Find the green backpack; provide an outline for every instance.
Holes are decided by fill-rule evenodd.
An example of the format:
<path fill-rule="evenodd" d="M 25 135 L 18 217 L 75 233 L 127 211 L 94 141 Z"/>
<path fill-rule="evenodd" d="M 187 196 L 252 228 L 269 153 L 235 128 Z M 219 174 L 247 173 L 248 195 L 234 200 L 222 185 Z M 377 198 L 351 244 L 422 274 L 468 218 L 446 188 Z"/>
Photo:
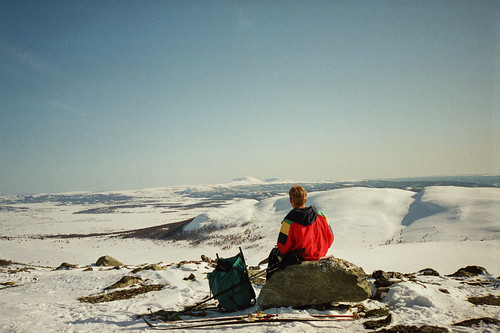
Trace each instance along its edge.
<path fill-rule="evenodd" d="M 225 259 L 217 257 L 218 261 L 215 270 L 207 275 L 208 277 L 210 290 L 216 300 L 218 300 L 220 310 L 224 312 L 230 312 L 247 308 L 254 305 L 256 300 L 256 296 L 249 279 L 243 254 L 240 247 L 240 253 L 233 257 Z"/>

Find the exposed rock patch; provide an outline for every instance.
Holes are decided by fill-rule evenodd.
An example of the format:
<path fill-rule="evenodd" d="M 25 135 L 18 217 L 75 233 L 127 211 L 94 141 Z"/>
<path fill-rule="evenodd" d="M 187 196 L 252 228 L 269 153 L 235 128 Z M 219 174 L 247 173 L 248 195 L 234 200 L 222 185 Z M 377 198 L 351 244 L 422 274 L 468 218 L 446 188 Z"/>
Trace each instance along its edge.
<path fill-rule="evenodd" d="M 382 329 L 375 332 L 379 333 L 377 332 L 384 333 L 446 333 L 450 331 L 447 328 L 443 327 L 429 325 L 417 326 L 399 325 L 397 325 L 387 329 Z"/>
<path fill-rule="evenodd" d="M 0 259 L 0 266 L 10 266 L 8 265 L 14 264 L 14 262 L 10 260 Z"/>
<path fill-rule="evenodd" d="M 376 329 L 390 325 L 392 321 L 392 315 L 389 314 L 386 318 L 379 320 L 372 320 L 364 322 L 363 325 L 366 329 L 372 329 L 370 330 Z"/>
<path fill-rule="evenodd" d="M 65 262 L 63 262 L 60 266 L 55 269 L 58 270 L 68 270 L 78 268 L 78 265 L 72 264 Z"/>
<path fill-rule="evenodd" d="M 477 297 L 470 297 L 469 296 L 468 301 L 476 305 L 491 305 L 500 306 L 500 296 L 488 295 L 487 296 Z"/>
<path fill-rule="evenodd" d="M 480 318 L 476 318 L 467 320 L 454 324 L 454 326 L 472 327 L 482 325 L 499 325 L 500 327 L 500 320 L 493 318 L 487 317 L 484 317 Z"/>
<path fill-rule="evenodd" d="M 192 272 L 189 276 L 184 278 L 183 280 L 187 280 L 192 281 L 196 280 L 196 277 Z"/>
<path fill-rule="evenodd" d="M 99 295 L 81 297 L 77 299 L 81 302 L 92 303 L 111 302 L 109 301 L 122 300 L 129 299 L 137 295 L 142 294 L 153 291 L 158 291 L 164 288 L 167 285 L 159 284 L 154 285 L 150 285 L 138 287 L 133 289 L 121 290 Z"/>
<path fill-rule="evenodd" d="M 13 287 L 17 287 L 18 286 L 16 282 L 12 281 L 8 281 L 6 282 L 1 282 L 0 285 L 0 290 Z"/>
<path fill-rule="evenodd" d="M 95 264 L 97 266 L 123 266 L 123 263 L 112 257 L 110 256 L 107 255 L 100 257 Z"/>
<path fill-rule="evenodd" d="M 453 277 L 464 277 L 468 278 L 477 276 L 481 274 L 489 274 L 487 270 L 483 267 L 479 266 L 466 266 L 468 267 L 461 268 L 454 273 L 446 276 Z"/>
<path fill-rule="evenodd" d="M 372 273 L 372 278 L 375 279 L 374 284 L 377 288 L 384 287 L 388 287 L 396 283 L 398 283 L 406 279 L 404 274 L 397 272 L 385 272 L 381 270 L 377 270 Z"/>
<path fill-rule="evenodd" d="M 132 269 L 132 273 L 137 273 L 141 271 L 147 270 L 151 270 L 156 271 L 165 270 L 165 268 L 160 266 L 156 264 L 150 264 L 152 265 L 148 265 L 141 267 L 137 268 L 133 270 Z"/>
<path fill-rule="evenodd" d="M 137 277 L 131 276 L 124 276 L 117 282 L 105 288 L 107 290 L 120 288 L 124 288 L 142 282 L 142 279 Z"/>
<path fill-rule="evenodd" d="M 375 309 L 367 310 L 364 315 L 365 318 L 376 317 L 389 316 L 390 314 L 389 310 L 385 308 L 377 308 Z"/>
<path fill-rule="evenodd" d="M 440 274 L 435 270 L 431 268 L 426 268 L 421 270 L 417 273 L 420 275 L 427 276 L 440 276 Z"/>

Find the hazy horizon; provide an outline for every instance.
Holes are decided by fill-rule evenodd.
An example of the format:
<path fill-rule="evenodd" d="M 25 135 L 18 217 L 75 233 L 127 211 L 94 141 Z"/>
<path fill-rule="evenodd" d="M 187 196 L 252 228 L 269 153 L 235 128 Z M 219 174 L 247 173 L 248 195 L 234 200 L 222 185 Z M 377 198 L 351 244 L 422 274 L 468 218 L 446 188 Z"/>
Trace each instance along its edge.
<path fill-rule="evenodd" d="M 244 185 L 271 185 L 275 183 L 280 184 L 300 184 L 306 186 L 313 184 L 337 184 L 360 183 L 359 187 L 371 182 L 381 182 L 389 184 L 394 184 L 400 182 L 434 182 L 437 184 L 441 181 L 459 184 L 462 183 L 464 187 L 471 183 L 475 183 L 481 185 L 496 187 L 500 187 L 500 173 L 489 173 L 485 174 L 451 175 L 438 175 L 414 177 L 396 177 L 384 178 L 362 179 L 313 180 L 303 179 L 298 180 L 271 178 L 260 179 L 250 176 L 240 177 L 217 183 L 184 184 L 162 185 L 134 188 L 122 188 L 95 190 L 84 190 L 76 189 L 59 192 L 18 193 L 0 193 L 0 197 L 17 196 L 48 195 L 61 195 L 75 193 L 94 193 L 138 191 L 144 190 L 177 187 L 200 187 L 211 186 L 237 184 Z M 251 181 L 258 181 L 262 183 L 254 183 Z M 318 191 L 318 189 L 313 189 L 313 191 Z"/>
<path fill-rule="evenodd" d="M 0 9 L 0 194 L 45 193 L 131 189 L 188 184 L 216 184 L 247 175 L 259 178 L 323 180 L 370 179 L 494 173 L 500 171 L 500 61 L 500 4 L 496 1 L 444 1 L 434 2 L 394 1 L 373 2 L 183 1 L 153 2 L 77 2 L 2 1 Z"/>

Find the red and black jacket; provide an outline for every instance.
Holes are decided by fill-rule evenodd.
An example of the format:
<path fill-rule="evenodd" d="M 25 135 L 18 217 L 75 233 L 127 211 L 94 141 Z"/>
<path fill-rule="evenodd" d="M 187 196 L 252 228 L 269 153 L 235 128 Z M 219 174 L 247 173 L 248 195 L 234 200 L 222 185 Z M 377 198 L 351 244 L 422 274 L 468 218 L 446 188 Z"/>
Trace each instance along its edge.
<path fill-rule="evenodd" d="M 282 222 L 277 244 L 281 254 L 286 254 L 292 251 L 304 248 L 305 252 L 302 254 L 306 260 L 318 260 L 326 255 L 334 239 L 334 235 L 326 217 L 321 211 L 317 210 L 314 206 L 303 208 L 296 208 L 291 210 L 287 215 Z"/>

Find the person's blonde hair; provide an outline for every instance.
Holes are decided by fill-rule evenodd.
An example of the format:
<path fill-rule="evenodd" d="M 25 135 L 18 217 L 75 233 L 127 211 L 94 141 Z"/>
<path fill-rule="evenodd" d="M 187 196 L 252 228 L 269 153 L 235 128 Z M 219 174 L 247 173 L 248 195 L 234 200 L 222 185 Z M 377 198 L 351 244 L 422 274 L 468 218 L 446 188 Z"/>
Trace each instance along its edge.
<path fill-rule="evenodd" d="M 307 192 L 302 186 L 298 185 L 295 185 L 290 188 L 289 192 L 289 196 L 292 201 L 295 205 L 301 206 L 305 204 L 307 199 Z"/>

